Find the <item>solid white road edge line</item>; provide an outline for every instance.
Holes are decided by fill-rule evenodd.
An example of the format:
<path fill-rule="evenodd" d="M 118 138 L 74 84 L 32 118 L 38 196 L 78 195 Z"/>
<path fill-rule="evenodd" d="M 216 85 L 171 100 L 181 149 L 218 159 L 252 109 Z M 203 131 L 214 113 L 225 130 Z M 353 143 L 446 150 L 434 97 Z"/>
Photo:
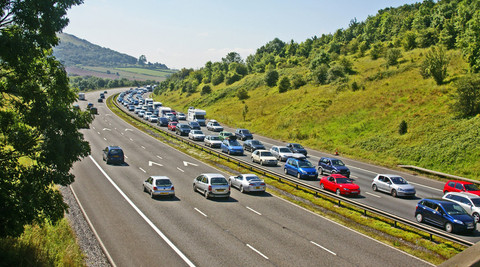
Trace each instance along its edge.
<path fill-rule="evenodd" d="M 335 257 L 337 254 L 330 250 L 320 245 L 313 241 L 310 241 L 311 243 L 330 253 L 334 255 Z"/>
<path fill-rule="evenodd" d="M 69 187 L 73 195 L 76 200 L 83 215 L 89 226 L 93 232 L 100 246 L 108 260 L 110 264 L 114 267 L 116 267 L 116 265 L 106 248 L 99 236 L 96 230 L 90 220 L 84 209 L 77 196 L 72 186 L 70 184 Z"/>
<path fill-rule="evenodd" d="M 263 215 L 262 214 L 247 206 L 246 208 L 259 215 Z"/>
<path fill-rule="evenodd" d="M 91 155 L 89 157 L 97 167 L 107 179 L 120 194 L 131 206 L 147 223 L 179 256 L 190 266 L 196 266 L 168 239 L 168 237 L 163 234 L 153 223 L 131 200 L 128 197 L 117 185 L 108 175 L 94 159 Z"/>
<path fill-rule="evenodd" d="M 247 244 L 245 245 L 247 246 L 254 251 L 263 257 L 268 260 L 269 258 L 263 254 L 253 247 L 251 245 Z"/>
<path fill-rule="evenodd" d="M 197 208 L 194 208 L 194 209 L 205 217 L 209 217 L 208 216 Z"/>
<path fill-rule="evenodd" d="M 378 198 L 380 198 L 382 197 L 368 192 L 364 192 L 367 194 Z"/>

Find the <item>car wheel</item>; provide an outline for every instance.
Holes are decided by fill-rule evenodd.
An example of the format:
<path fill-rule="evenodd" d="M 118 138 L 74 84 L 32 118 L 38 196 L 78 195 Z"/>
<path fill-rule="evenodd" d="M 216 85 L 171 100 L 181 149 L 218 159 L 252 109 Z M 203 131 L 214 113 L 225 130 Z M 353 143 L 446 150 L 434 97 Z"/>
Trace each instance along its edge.
<path fill-rule="evenodd" d="M 480 215 L 477 213 L 473 213 L 472 215 L 474 218 L 475 223 L 478 223 L 480 220 Z"/>
<path fill-rule="evenodd" d="M 286 174 L 288 174 L 288 172 L 286 168 L 284 170 L 285 175 Z"/>
<path fill-rule="evenodd" d="M 301 179 L 301 174 L 299 173 L 297 173 L 297 178 L 300 179 Z"/>
<path fill-rule="evenodd" d="M 245 191 L 242 184 L 241 186 L 240 184 L 240 188 L 239 189 L 241 193 L 245 193 Z"/>
<path fill-rule="evenodd" d="M 445 225 L 445 229 L 448 233 L 452 233 L 453 231 L 453 226 L 452 224 L 447 222 Z"/>
<path fill-rule="evenodd" d="M 416 216 L 416 218 L 417 222 L 422 223 L 423 221 L 423 215 L 420 213 L 419 212 Z"/>
<path fill-rule="evenodd" d="M 319 168 L 319 171 L 322 176 L 324 174 L 323 169 L 324 168 Z"/>
<path fill-rule="evenodd" d="M 337 189 L 336 192 L 337 195 L 341 195 L 340 190 L 341 189 Z"/>
<path fill-rule="evenodd" d="M 193 191 L 196 192 L 197 190 L 195 184 L 193 186 Z"/>
<path fill-rule="evenodd" d="M 320 185 L 320 189 L 324 190 L 324 184 L 322 182 Z"/>
<path fill-rule="evenodd" d="M 155 197 L 153 193 L 153 189 L 151 192 L 150 190 L 150 195 L 153 200 Z"/>
<path fill-rule="evenodd" d="M 372 190 L 375 191 L 377 191 L 377 187 L 376 184 L 373 184 L 372 186 Z"/>
<path fill-rule="evenodd" d="M 264 164 L 263 159 L 262 161 L 261 159 L 260 163 L 263 167 Z"/>
<path fill-rule="evenodd" d="M 252 162 L 256 163 L 255 162 L 255 161 L 253 157 L 251 157 Z"/>
<path fill-rule="evenodd" d="M 208 198 L 208 192 L 206 189 L 204 192 L 204 196 L 207 200 Z"/>
<path fill-rule="evenodd" d="M 143 191 L 143 192 L 147 192 L 147 191 L 144 185 L 142 185 Z"/>
<path fill-rule="evenodd" d="M 393 197 L 397 197 L 397 192 L 394 188 L 391 193 L 391 194 Z"/>

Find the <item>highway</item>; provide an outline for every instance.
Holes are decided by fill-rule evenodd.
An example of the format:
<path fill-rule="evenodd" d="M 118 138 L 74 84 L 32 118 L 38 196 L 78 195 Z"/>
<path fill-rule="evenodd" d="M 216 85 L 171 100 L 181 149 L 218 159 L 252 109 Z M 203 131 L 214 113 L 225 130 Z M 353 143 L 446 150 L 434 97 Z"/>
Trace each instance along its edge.
<path fill-rule="evenodd" d="M 72 187 L 105 248 L 116 266 L 144 266 L 148 265 L 233 266 L 301 266 L 324 265 L 341 266 L 430 265 L 425 262 L 303 209 L 270 194 L 242 194 L 233 188 L 230 200 L 205 199 L 201 194 L 192 192 L 192 179 L 201 173 L 222 173 L 225 177 L 229 175 L 170 147 L 137 130 L 117 117 L 105 107 L 105 103 L 97 103 L 98 92 L 87 93 L 87 100 L 80 103 L 82 110 L 88 101 L 93 102 L 98 109 L 99 113 L 90 128 L 82 131 L 90 143 L 92 152 L 90 156 L 75 164 L 72 172 L 77 177 Z M 165 175 L 171 178 L 175 186 L 176 195 L 175 199 L 165 198 L 153 199 L 142 191 L 142 183 L 149 175 Z M 102 159 L 102 149 L 108 145 L 120 145 L 126 154 L 125 166 L 107 165 Z M 119 90 L 108 90 L 111 94 Z"/>

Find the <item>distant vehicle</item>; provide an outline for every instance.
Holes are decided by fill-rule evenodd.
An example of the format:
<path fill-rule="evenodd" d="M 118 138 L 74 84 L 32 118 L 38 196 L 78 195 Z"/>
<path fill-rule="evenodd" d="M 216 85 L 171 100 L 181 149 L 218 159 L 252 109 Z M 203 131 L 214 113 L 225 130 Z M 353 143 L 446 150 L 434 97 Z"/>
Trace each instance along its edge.
<path fill-rule="evenodd" d="M 475 223 L 479 223 L 480 219 L 480 197 L 474 194 L 469 193 L 447 192 L 442 198 L 447 200 L 452 201 L 458 204 L 467 211 L 467 213 L 474 217 Z"/>
<path fill-rule="evenodd" d="M 135 110 L 135 106 L 133 105 L 129 105 L 128 108 L 129 111 L 134 111 Z"/>
<path fill-rule="evenodd" d="M 164 117 L 167 113 L 171 113 L 171 108 L 162 106 L 162 107 L 157 108 L 159 109 L 159 115 L 157 116 L 161 117 Z"/>
<path fill-rule="evenodd" d="M 270 151 L 279 161 L 285 161 L 289 158 L 292 157 L 301 159 L 306 157 L 302 154 L 298 153 L 294 153 L 288 148 L 284 146 L 272 146 L 272 149 L 271 147 Z"/>
<path fill-rule="evenodd" d="M 103 99 L 102 98 L 98 98 L 98 102 L 101 103 L 103 102 Z"/>
<path fill-rule="evenodd" d="M 153 123 L 156 123 L 158 121 L 158 117 L 157 116 L 152 114 L 152 115 L 149 116 L 148 120 Z"/>
<path fill-rule="evenodd" d="M 442 199 L 422 199 L 417 204 L 415 212 L 415 218 L 420 223 L 424 222 L 432 224 L 444 229 L 448 232 L 462 232 L 467 231 L 471 233 L 475 232 L 475 223 L 473 218 L 457 203 Z"/>
<path fill-rule="evenodd" d="M 103 151 L 103 160 L 106 161 L 107 164 L 113 164 L 111 163 L 120 164 L 124 164 L 124 154 L 122 149 L 118 146 L 107 146 Z"/>
<path fill-rule="evenodd" d="M 93 107 L 95 105 L 93 103 L 89 102 L 87 105 L 87 109 L 89 109 Z"/>
<path fill-rule="evenodd" d="M 284 168 L 284 172 L 285 174 L 289 174 L 295 176 L 299 179 L 312 179 L 316 180 L 318 177 L 318 173 L 314 165 L 307 160 L 306 159 L 288 158 L 285 164 Z"/>
<path fill-rule="evenodd" d="M 265 192 L 266 190 L 266 185 L 264 181 L 254 174 L 241 174 L 237 176 L 230 176 L 229 179 L 230 186 L 233 187 L 238 188 L 241 193 L 250 192 Z"/>
<path fill-rule="evenodd" d="M 160 126 L 166 126 L 164 127 L 168 126 L 169 121 L 168 120 L 167 118 L 163 117 L 158 117 L 157 122 L 158 120 L 157 124 Z"/>
<path fill-rule="evenodd" d="M 207 135 L 204 140 L 206 146 L 208 146 L 212 148 L 220 148 L 222 143 L 222 142 L 218 136 Z"/>
<path fill-rule="evenodd" d="M 104 93 L 105 94 L 107 94 L 109 92 L 105 90 Z"/>
<path fill-rule="evenodd" d="M 154 106 L 153 105 L 154 102 L 152 98 L 148 98 L 144 100 L 146 101 L 145 102 L 147 106 L 150 105 Z"/>
<path fill-rule="evenodd" d="M 326 172 L 333 174 L 337 173 L 347 177 L 348 179 L 350 176 L 350 172 L 349 168 L 345 166 L 345 165 L 341 160 L 334 158 L 327 157 L 323 157 L 319 160 L 318 165 L 318 170 L 321 175 L 323 175 L 325 171 Z"/>
<path fill-rule="evenodd" d="M 251 154 L 251 158 L 253 162 L 256 162 L 262 165 L 264 165 L 277 166 L 278 162 L 278 161 L 273 155 L 270 151 L 257 149 Z"/>
<path fill-rule="evenodd" d="M 197 109 L 189 109 L 187 115 L 187 119 L 190 121 L 194 121 L 198 123 L 199 125 L 204 126 L 205 126 L 205 120 L 206 112 L 205 110 Z"/>
<path fill-rule="evenodd" d="M 175 131 L 177 135 L 184 136 L 188 136 L 188 135 L 191 130 L 190 126 L 188 124 L 182 123 L 178 123 L 176 128 Z"/>
<path fill-rule="evenodd" d="M 445 185 L 443 190 L 444 194 L 448 192 L 465 192 L 474 194 L 480 196 L 480 189 L 474 184 L 470 182 L 465 181 L 461 181 L 449 180 Z"/>
<path fill-rule="evenodd" d="M 189 127 L 190 125 L 191 130 L 201 130 L 200 124 L 199 123 L 194 121 L 189 121 L 191 122 L 188 122 Z"/>
<path fill-rule="evenodd" d="M 245 129 L 236 129 L 235 136 L 239 139 L 243 141 L 249 139 L 253 139 L 253 135 L 251 134 L 249 130 Z"/>
<path fill-rule="evenodd" d="M 98 111 L 96 107 L 92 107 L 88 110 L 90 110 L 90 113 L 95 115 L 98 114 Z"/>
<path fill-rule="evenodd" d="M 263 144 L 260 141 L 252 139 L 248 139 L 250 140 L 246 140 L 243 144 L 243 147 L 245 151 L 249 151 L 252 152 L 258 149 L 264 150 L 265 148 Z"/>
<path fill-rule="evenodd" d="M 196 141 L 203 141 L 205 138 L 205 136 L 201 130 L 191 130 L 189 133 L 189 139 Z"/>
<path fill-rule="evenodd" d="M 224 131 L 223 130 L 224 128 L 215 120 L 210 120 L 207 124 L 207 129 L 211 131 L 218 132 Z"/>
<path fill-rule="evenodd" d="M 223 131 L 219 133 L 219 136 L 221 140 L 224 140 L 230 137 L 231 136 L 233 136 L 233 133 L 225 131 Z"/>
<path fill-rule="evenodd" d="M 179 123 L 175 122 L 169 122 L 168 126 L 167 126 L 169 130 L 174 131 L 176 130 L 176 125 Z"/>
<path fill-rule="evenodd" d="M 207 174 L 202 174 L 196 177 L 193 181 L 193 190 L 202 193 L 207 199 L 210 197 L 220 197 L 229 198 L 230 194 L 230 188 L 229 184 L 227 180 L 223 175 L 214 173 L 205 173 Z"/>
<path fill-rule="evenodd" d="M 186 115 L 184 113 L 178 112 L 177 112 L 176 116 L 178 120 L 186 120 Z"/>
<path fill-rule="evenodd" d="M 148 111 L 144 113 L 143 118 L 145 120 L 149 120 L 149 118 L 152 114 L 153 116 L 153 113 Z"/>
<path fill-rule="evenodd" d="M 104 93 L 100 93 L 100 98 L 102 99 L 106 98 L 105 97 Z"/>
<path fill-rule="evenodd" d="M 173 184 L 170 179 L 166 176 L 151 176 L 145 180 L 143 184 L 143 191 L 149 193 L 152 199 L 158 196 L 168 196 L 172 198 L 176 197 L 175 196 L 175 192 Z"/>
<path fill-rule="evenodd" d="M 373 191 L 382 191 L 392 195 L 394 197 L 400 196 L 415 197 L 416 191 L 414 187 L 410 184 L 403 178 L 397 175 L 389 174 L 379 174 L 373 179 L 372 186 Z"/>
<path fill-rule="evenodd" d="M 82 93 L 82 92 L 78 94 L 78 99 L 81 100 L 86 100 L 85 95 L 85 93 Z"/>
<path fill-rule="evenodd" d="M 286 146 L 287 147 L 293 152 L 296 153 L 300 153 L 305 155 L 306 157 L 307 155 L 307 150 L 301 145 L 297 143 L 287 143 Z"/>
<path fill-rule="evenodd" d="M 326 176 L 321 178 L 320 183 L 320 188 L 323 189 L 335 192 L 338 195 L 353 195 L 357 196 L 360 195 L 360 189 L 358 185 L 352 182 L 353 180 L 342 175 L 338 174 L 331 174 L 330 176 Z"/>
<path fill-rule="evenodd" d="M 236 139 L 237 138 L 232 138 L 232 136 L 229 137 L 229 138 L 222 141 L 221 148 L 222 152 L 228 153 L 229 155 L 234 154 L 239 155 L 243 155 L 244 151 L 243 152 L 243 147 L 240 145 Z"/>
<path fill-rule="evenodd" d="M 160 102 L 153 102 L 153 108 L 156 110 L 158 110 L 158 108 L 162 107 L 162 103 Z"/>

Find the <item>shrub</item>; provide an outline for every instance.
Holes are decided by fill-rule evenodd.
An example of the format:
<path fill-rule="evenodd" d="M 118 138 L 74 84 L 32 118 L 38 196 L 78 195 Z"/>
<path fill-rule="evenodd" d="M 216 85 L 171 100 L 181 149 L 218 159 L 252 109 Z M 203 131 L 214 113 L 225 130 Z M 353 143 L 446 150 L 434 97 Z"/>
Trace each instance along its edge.
<path fill-rule="evenodd" d="M 400 50 L 401 49 L 394 48 L 392 48 L 388 50 L 386 55 L 387 65 L 388 66 L 393 66 L 398 64 L 398 59 L 401 58 L 402 54 Z"/>
<path fill-rule="evenodd" d="M 405 120 L 402 120 L 400 124 L 399 123 L 399 127 L 398 131 L 400 135 L 403 135 L 407 133 L 408 129 L 408 128 L 407 124 Z"/>
<path fill-rule="evenodd" d="M 210 94 L 211 92 L 211 87 L 209 85 L 205 85 L 205 87 L 204 85 L 201 91 L 201 95 Z"/>
<path fill-rule="evenodd" d="M 447 75 L 447 68 L 449 63 L 449 59 L 446 54 L 444 47 L 432 47 L 427 53 L 425 59 L 422 63 L 420 69 L 420 73 L 423 78 L 433 77 L 433 78 L 438 85 L 442 84 Z"/>
<path fill-rule="evenodd" d="M 242 88 L 241 89 L 237 91 L 237 98 L 238 96 L 239 100 L 243 100 L 249 98 L 248 91 L 247 93 L 246 89 Z"/>
<path fill-rule="evenodd" d="M 480 75 L 472 75 L 461 78 L 456 85 L 457 89 L 456 96 L 456 102 L 453 106 L 453 108 L 461 117 L 465 117 L 474 116 L 480 113 Z"/>
<path fill-rule="evenodd" d="M 294 89 L 297 89 L 306 84 L 306 83 L 302 76 L 298 74 L 294 74 L 291 81 L 291 84 Z"/>
<path fill-rule="evenodd" d="M 212 76 L 212 83 L 213 85 L 217 85 L 223 82 L 224 80 L 224 76 L 223 72 L 215 72 Z"/>
<path fill-rule="evenodd" d="M 324 84 L 327 82 L 328 72 L 328 66 L 324 64 L 322 64 L 322 65 L 312 72 L 313 79 L 316 83 L 320 84 Z"/>
<path fill-rule="evenodd" d="M 278 72 L 275 70 L 269 70 L 266 74 L 264 79 L 267 85 L 267 86 L 271 87 L 276 86 L 279 76 Z"/>
<path fill-rule="evenodd" d="M 290 80 L 287 76 L 283 76 L 280 80 L 279 83 L 278 88 L 279 86 L 279 93 L 282 93 L 288 91 L 290 88 L 291 87 Z"/>

